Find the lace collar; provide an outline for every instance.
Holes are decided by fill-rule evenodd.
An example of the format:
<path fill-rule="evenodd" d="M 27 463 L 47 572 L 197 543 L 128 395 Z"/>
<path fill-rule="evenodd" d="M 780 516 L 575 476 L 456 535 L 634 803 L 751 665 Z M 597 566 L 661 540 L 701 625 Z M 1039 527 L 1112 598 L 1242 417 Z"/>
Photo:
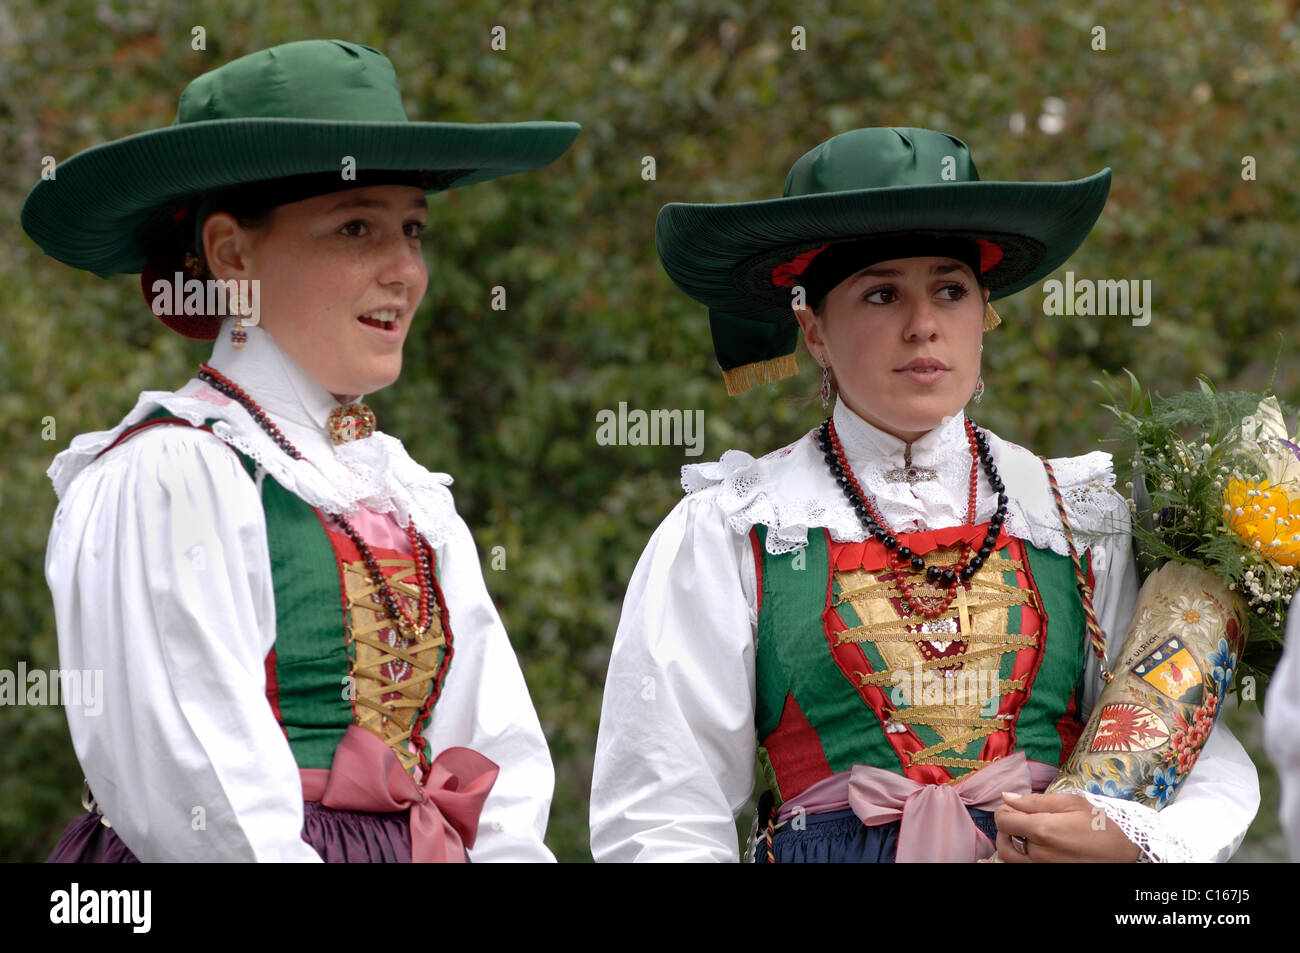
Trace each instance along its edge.
<path fill-rule="evenodd" d="M 776 555 L 806 546 L 809 528 L 826 528 L 834 539 L 851 542 L 865 539 L 864 528 L 830 475 L 813 431 L 794 443 L 757 459 L 742 451 L 728 450 L 718 462 L 687 465 L 681 470 L 684 490 L 721 507 L 734 531 L 747 534 L 754 525 L 768 526 L 767 549 Z M 916 532 L 956 526 L 966 523 L 972 459 L 964 428 L 964 415 L 959 414 L 911 444 L 913 465 L 934 468 L 937 478 L 911 484 L 886 478 L 889 470 L 903 467 L 905 444 L 863 420 L 839 402 L 833 412 L 837 431 L 855 476 L 895 532 Z M 1009 534 L 1064 555 L 1069 550 L 1041 461 L 1030 452 L 989 432 L 989 448 L 1010 497 L 1006 526 Z M 1116 492 L 1110 454 L 1096 450 L 1084 456 L 1051 460 L 1076 536 L 1103 536 L 1128 531 L 1128 509 Z M 976 482 L 976 523 L 989 520 L 997 508 L 996 498 L 981 467 Z"/>
<path fill-rule="evenodd" d="M 325 511 L 354 516 L 360 506 L 381 514 L 392 513 L 403 528 L 410 518 L 433 546 L 447 540 L 457 518 L 448 486 L 453 482 L 448 474 L 430 472 L 410 458 L 399 440 L 377 430 L 371 437 L 336 446 L 328 440 L 325 422 L 337 402 L 282 351 L 268 332 L 250 327 L 247 346 L 235 352 L 226 333 L 218 335 L 210 363 L 246 391 L 304 456 L 302 460 L 292 460 L 256 422 L 244 407 L 195 378 L 175 392 L 144 391 L 132 411 L 112 430 L 79 435 L 51 464 L 48 474 L 60 499 L 76 476 L 88 467 L 122 432 L 160 407 L 196 426 L 213 417 L 212 434 L 252 458 L 272 478 L 307 503 Z"/>

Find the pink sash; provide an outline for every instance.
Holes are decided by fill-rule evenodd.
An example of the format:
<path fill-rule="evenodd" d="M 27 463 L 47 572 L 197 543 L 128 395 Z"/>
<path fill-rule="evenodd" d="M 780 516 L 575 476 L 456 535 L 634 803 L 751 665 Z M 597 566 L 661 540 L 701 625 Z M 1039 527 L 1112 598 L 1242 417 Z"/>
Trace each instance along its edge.
<path fill-rule="evenodd" d="M 848 804 L 864 825 L 873 826 L 900 820 L 896 862 L 973 862 L 992 856 L 996 846 L 977 827 L 966 808 L 992 810 L 1002 803 L 1001 792 L 1030 794 L 1038 780 L 1040 789 L 1057 774 L 1051 765 L 1030 762 L 1022 751 L 998 760 L 952 784 L 922 784 L 897 773 L 871 766 L 854 765 L 848 783 Z"/>
<path fill-rule="evenodd" d="M 418 786 L 389 747 L 372 732 L 354 724 L 349 725 L 334 755 L 331 769 L 300 769 L 304 798 L 338 810 L 390 813 L 410 809 L 412 862 L 435 862 L 466 863 L 466 849 L 474 846 L 481 809 L 499 773 L 499 766 L 468 747 L 447 748 L 433 760 L 423 784 Z"/>

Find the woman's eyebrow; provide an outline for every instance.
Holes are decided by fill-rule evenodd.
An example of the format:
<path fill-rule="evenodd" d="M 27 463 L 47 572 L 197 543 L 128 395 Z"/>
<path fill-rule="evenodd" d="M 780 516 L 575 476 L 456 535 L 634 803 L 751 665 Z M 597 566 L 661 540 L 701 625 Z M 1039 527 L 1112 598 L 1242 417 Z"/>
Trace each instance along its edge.
<path fill-rule="evenodd" d="M 327 213 L 332 213 L 340 210 L 354 208 L 378 208 L 387 210 L 392 207 L 390 203 L 380 200 L 356 197 L 344 199 L 330 208 Z M 408 205 L 408 210 L 420 209 L 427 211 L 427 201 L 423 198 L 415 199 Z"/>
<path fill-rule="evenodd" d="M 902 271 L 894 268 L 877 268 L 869 267 L 854 274 L 849 280 L 856 283 L 865 278 L 870 277 L 898 277 L 902 275 Z"/>
<path fill-rule="evenodd" d="M 865 277 L 898 277 L 902 275 L 902 271 L 894 268 L 875 268 L 869 267 L 851 276 L 850 280 L 855 282 Z M 940 275 L 962 270 L 964 266 L 954 262 L 946 264 L 938 264 L 931 268 L 931 275 Z"/>

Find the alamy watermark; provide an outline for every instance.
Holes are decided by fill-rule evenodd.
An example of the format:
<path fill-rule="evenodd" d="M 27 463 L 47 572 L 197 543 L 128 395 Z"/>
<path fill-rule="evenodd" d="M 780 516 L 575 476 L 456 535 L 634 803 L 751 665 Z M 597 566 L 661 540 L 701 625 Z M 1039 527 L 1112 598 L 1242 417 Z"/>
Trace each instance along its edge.
<path fill-rule="evenodd" d="M 974 666 L 964 667 L 959 671 L 954 668 L 923 670 L 920 662 L 914 662 L 911 671 L 902 668 L 894 669 L 891 678 L 893 685 L 889 698 L 895 707 L 902 705 L 934 707 L 941 706 L 979 705 L 983 709 L 990 709 L 985 714 L 994 714 L 1001 696 L 999 671 L 989 671 Z"/>
<path fill-rule="evenodd" d="M 96 670 L 28 669 L 25 661 L 20 661 L 16 670 L 0 669 L 0 705 L 38 706 L 62 704 L 69 707 L 83 707 L 85 716 L 101 715 L 103 704 L 103 670 Z"/>
<path fill-rule="evenodd" d="M 1151 279 L 1076 280 L 1073 271 L 1066 273 L 1064 283 L 1054 278 L 1045 282 L 1042 289 L 1045 295 L 1043 313 L 1049 316 L 1130 316 L 1134 327 L 1150 325 L 1152 314 Z"/>
<path fill-rule="evenodd" d="M 260 279 L 185 279 L 183 272 L 177 271 L 171 280 L 160 278 L 154 281 L 150 289 L 154 296 L 150 303 L 155 316 L 200 315 L 240 315 L 245 326 L 256 326 L 260 320 Z"/>
<path fill-rule="evenodd" d="M 703 452 L 704 430 L 704 410 L 656 409 L 648 411 L 640 409 L 628 410 L 627 402 L 621 400 L 616 411 L 604 408 L 596 413 L 596 441 L 598 445 L 667 446 L 684 446 L 686 456 L 698 456 Z"/>
<path fill-rule="evenodd" d="M 49 917 L 52 924 L 118 924 L 131 925 L 133 933 L 148 933 L 151 928 L 151 889 L 81 889 L 79 882 L 72 882 L 67 890 L 55 890 L 50 896 L 51 906 Z"/>

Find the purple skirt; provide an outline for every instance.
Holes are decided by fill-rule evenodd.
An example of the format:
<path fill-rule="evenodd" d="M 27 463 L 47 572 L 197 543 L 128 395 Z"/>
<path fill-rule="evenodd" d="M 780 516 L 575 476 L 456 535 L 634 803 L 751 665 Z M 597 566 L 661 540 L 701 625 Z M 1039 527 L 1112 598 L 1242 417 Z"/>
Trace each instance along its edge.
<path fill-rule="evenodd" d="M 314 801 L 304 801 L 304 825 L 302 836 L 327 863 L 390 862 L 407 863 L 411 861 L 409 811 L 381 814 L 330 809 Z M 56 863 L 135 863 L 140 862 L 112 829 L 102 824 L 100 815 L 93 811 L 81 815 L 70 823 L 47 862 Z"/>

